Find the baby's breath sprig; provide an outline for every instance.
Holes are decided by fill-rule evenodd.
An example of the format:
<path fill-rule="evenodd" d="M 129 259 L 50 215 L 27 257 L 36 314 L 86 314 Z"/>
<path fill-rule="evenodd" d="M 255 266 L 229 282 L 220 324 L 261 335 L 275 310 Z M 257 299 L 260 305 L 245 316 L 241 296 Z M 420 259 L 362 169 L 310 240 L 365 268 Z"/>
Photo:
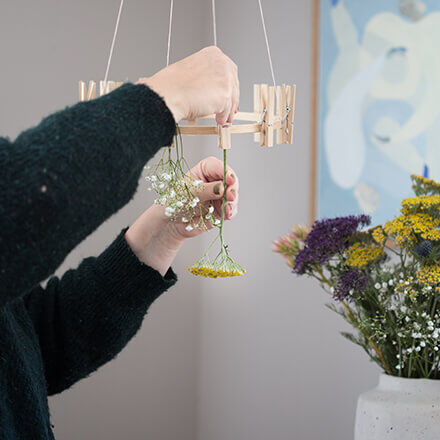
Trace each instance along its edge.
<path fill-rule="evenodd" d="M 209 229 L 209 225 L 219 225 L 220 221 L 214 216 L 214 207 L 202 205 L 196 194 L 204 190 L 204 182 L 191 174 L 189 166 L 183 155 L 183 144 L 178 126 L 174 140 L 174 146 L 165 148 L 161 158 L 157 164 L 145 167 L 149 172 L 145 179 L 150 183 L 149 190 L 154 190 L 158 196 L 154 202 L 165 207 L 165 215 L 169 217 L 172 221 L 180 221 L 187 224 L 186 228 L 189 232 L 194 229 L 198 229 L 204 231 Z"/>
<path fill-rule="evenodd" d="M 212 242 L 205 253 L 198 262 L 191 266 L 188 270 L 194 275 L 198 275 L 211 278 L 226 277 L 241 276 L 246 272 L 242 266 L 237 263 L 230 257 L 228 247 L 224 242 L 223 229 L 225 216 L 226 198 L 226 183 L 227 161 L 227 150 L 223 149 L 223 163 L 224 167 L 223 172 L 224 191 L 222 199 L 222 209 L 220 222 L 218 226 L 219 231 L 217 236 Z M 208 256 L 211 249 L 216 243 L 220 243 L 220 250 L 216 256 L 212 259 Z"/>

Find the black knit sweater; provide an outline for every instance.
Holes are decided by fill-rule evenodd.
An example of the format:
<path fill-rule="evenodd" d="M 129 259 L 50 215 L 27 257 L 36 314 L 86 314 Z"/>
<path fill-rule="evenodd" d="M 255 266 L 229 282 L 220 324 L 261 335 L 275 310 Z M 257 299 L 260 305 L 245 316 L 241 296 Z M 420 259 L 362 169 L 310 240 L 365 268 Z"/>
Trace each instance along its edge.
<path fill-rule="evenodd" d="M 177 280 L 171 268 L 164 278 L 155 270 L 141 263 L 132 252 L 124 238 L 125 229 L 99 257 L 85 259 L 76 270 L 68 270 L 61 279 L 52 277 L 44 289 L 38 284 L 53 273 L 70 251 L 111 215 L 127 203 L 133 196 L 144 164 L 160 147 L 170 144 L 175 130 L 175 120 L 162 99 L 146 86 L 126 84 L 108 95 L 87 103 L 80 103 L 46 118 L 38 126 L 23 133 L 13 142 L 0 137 L 0 439 L 53 439 L 46 396 L 63 391 L 116 356 L 137 331 L 150 304 Z"/>

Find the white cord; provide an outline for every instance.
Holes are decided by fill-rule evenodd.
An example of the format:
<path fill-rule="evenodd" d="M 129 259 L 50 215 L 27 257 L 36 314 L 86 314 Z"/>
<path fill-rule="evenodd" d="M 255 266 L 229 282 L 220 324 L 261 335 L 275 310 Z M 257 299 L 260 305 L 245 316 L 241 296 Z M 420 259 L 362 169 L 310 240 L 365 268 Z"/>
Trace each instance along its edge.
<path fill-rule="evenodd" d="M 212 0 L 212 14 L 213 28 L 213 32 L 214 46 L 217 46 L 217 35 L 216 16 L 216 11 L 215 0 Z"/>
<path fill-rule="evenodd" d="M 168 39 L 167 52 L 166 63 L 167 67 L 169 65 L 170 57 L 171 34 L 172 29 L 173 11 L 174 4 L 174 0 L 171 0 L 170 6 L 169 21 Z"/>
<path fill-rule="evenodd" d="M 104 79 L 104 86 L 106 86 L 112 57 L 115 43 L 119 25 L 121 15 L 124 2 L 124 0 L 121 0 L 118 14 L 115 28 L 111 46 L 105 74 Z"/>
<path fill-rule="evenodd" d="M 275 75 L 274 72 L 272 60 L 269 43 L 266 27 L 265 22 L 263 11 L 262 7 L 261 0 L 258 0 L 263 29 L 264 33 L 267 51 L 272 78 L 274 87 L 276 87 Z"/>

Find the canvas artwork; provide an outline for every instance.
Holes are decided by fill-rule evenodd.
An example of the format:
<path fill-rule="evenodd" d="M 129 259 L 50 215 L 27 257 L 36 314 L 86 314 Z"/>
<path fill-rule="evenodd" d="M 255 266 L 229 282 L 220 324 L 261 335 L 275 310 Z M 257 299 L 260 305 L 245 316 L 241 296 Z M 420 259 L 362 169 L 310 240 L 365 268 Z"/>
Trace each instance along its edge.
<path fill-rule="evenodd" d="M 316 214 L 318 218 L 360 213 L 372 215 L 372 224 L 380 224 L 397 214 L 402 199 L 411 195 L 411 173 L 440 180 L 440 2 L 433 0 L 316 0 L 319 16 L 316 27 L 318 47 L 317 70 L 318 76 L 316 124 L 317 174 Z"/>

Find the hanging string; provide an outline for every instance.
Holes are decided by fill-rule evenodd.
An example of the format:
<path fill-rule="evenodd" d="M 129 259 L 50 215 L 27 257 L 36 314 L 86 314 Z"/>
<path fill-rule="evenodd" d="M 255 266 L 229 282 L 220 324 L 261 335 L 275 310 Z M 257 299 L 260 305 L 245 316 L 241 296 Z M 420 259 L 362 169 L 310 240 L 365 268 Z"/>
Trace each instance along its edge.
<path fill-rule="evenodd" d="M 119 9 L 115 28 L 112 41 L 106 70 L 104 78 L 104 85 L 108 84 L 107 83 L 108 76 L 111 62 L 115 43 L 119 25 L 121 15 L 124 2 L 124 0 L 121 0 Z"/>
<path fill-rule="evenodd" d="M 169 65 L 170 57 L 171 34 L 172 29 L 173 11 L 174 4 L 174 0 L 171 0 L 170 6 L 169 21 L 168 39 L 167 50 L 166 63 L 167 67 Z"/>
<path fill-rule="evenodd" d="M 216 16 L 216 11 L 215 0 L 212 0 L 212 12 L 213 30 L 213 34 L 214 46 L 217 46 L 217 35 Z"/>
<path fill-rule="evenodd" d="M 272 60 L 269 43 L 266 27 L 265 22 L 262 6 L 261 0 L 258 0 L 263 29 L 265 38 L 267 53 L 268 56 L 271 73 L 274 87 L 276 87 L 275 75 L 274 72 Z"/>

